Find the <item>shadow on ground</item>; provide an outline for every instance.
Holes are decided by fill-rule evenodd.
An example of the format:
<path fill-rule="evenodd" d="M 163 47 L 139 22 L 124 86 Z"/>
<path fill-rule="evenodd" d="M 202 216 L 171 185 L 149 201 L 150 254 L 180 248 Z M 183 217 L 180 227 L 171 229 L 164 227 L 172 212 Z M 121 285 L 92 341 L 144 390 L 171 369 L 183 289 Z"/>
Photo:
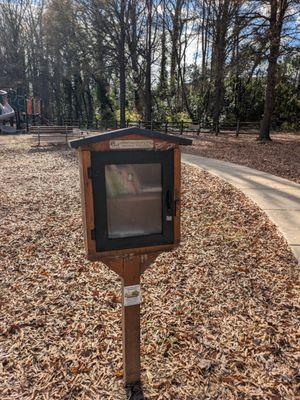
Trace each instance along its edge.
<path fill-rule="evenodd" d="M 125 387 L 126 395 L 126 400 L 150 400 L 144 396 L 143 389 L 141 383 L 134 383 L 136 384 L 128 385 Z"/>

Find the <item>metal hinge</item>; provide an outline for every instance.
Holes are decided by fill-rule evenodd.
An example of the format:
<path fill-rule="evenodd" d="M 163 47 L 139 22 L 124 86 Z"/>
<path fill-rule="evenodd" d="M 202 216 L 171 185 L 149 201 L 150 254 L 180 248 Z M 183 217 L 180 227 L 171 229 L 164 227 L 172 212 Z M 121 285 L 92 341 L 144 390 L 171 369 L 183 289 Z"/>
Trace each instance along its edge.
<path fill-rule="evenodd" d="M 91 238 L 92 240 L 96 240 L 96 234 L 95 229 L 92 229 L 91 232 Z"/>

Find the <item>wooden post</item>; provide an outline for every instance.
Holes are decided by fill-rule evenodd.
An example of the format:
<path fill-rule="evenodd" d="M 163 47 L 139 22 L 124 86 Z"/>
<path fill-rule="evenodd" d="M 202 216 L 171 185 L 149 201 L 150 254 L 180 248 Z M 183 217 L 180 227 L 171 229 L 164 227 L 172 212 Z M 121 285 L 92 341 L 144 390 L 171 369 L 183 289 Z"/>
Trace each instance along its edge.
<path fill-rule="evenodd" d="M 140 382 L 140 372 L 141 368 L 140 361 L 140 304 L 126 305 L 126 300 L 124 294 L 126 287 L 134 285 L 140 285 L 141 265 L 140 256 L 137 255 L 130 258 L 124 258 L 124 267 L 122 287 L 122 299 L 123 303 L 122 308 L 122 323 L 123 345 L 123 377 L 125 386 L 139 382 Z"/>
<path fill-rule="evenodd" d="M 26 117 L 26 131 L 28 134 L 29 130 L 29 123 L 28 118 L 27 107 L 27 103 L 26 106 L 26 115 L 25 113 Z"/>
<path fill-rule="evenodd" d="M 197 132 L 197 136 L 199 136 L 200 135 L 202 122 L 200 121 L 199 120 Z"/>
<path fill-rule="evenodd" d="M 240 129 L 240 121 L 238 118 L 236 126 L 236 137 L 240 136 L 239 135 Z"/>
<path fill-rule="evenodd" d="M 180 133 L 182 136 L 184 127 L 183 120 L 181 120 L 180 129 Z"/>

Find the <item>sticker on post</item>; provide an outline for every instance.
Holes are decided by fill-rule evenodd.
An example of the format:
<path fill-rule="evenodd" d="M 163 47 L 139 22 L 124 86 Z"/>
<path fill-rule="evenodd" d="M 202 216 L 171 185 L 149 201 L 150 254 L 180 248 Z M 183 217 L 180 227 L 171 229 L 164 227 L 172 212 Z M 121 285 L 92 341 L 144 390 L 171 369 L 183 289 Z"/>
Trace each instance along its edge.
<path fill-rule="evenodd" d="M 140 304 L 141 298 L 140 285 L 133 285 L 129 286 L 125 286 L 124 289 L 124 306 L 131 306 Z"/>
<path fill-rule="evenodd" d="M 114 150 L 131 149 L 153 149 L 154 145 L 154 144 L 153 140 L 110 140 L 109 143 L 110 149 Z"/>

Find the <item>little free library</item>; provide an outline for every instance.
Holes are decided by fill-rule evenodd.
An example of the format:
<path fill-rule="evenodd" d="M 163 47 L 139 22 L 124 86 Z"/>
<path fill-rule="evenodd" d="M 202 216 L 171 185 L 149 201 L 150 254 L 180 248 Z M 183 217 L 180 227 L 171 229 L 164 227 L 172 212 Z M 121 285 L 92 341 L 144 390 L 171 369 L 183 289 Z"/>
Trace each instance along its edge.
<path fill-rule="evenodd" d="M 122 312 L 124 385 L 130 385 L 140 382 L 140 302 L 141 298 L 140 277 L 145 270 L 161 252 L 172 250 L 180 244 L 181 170 L 181 154 L 180 145 L 192 145 L 191 139 L 138 128 L 125 128 L 71 141 L 70 146 L 78 150 L 80 162 L 81 193 L 86 250 L 88 259 L 92 261 L 101 261 L 118 274 L 122 279 Z"/>

